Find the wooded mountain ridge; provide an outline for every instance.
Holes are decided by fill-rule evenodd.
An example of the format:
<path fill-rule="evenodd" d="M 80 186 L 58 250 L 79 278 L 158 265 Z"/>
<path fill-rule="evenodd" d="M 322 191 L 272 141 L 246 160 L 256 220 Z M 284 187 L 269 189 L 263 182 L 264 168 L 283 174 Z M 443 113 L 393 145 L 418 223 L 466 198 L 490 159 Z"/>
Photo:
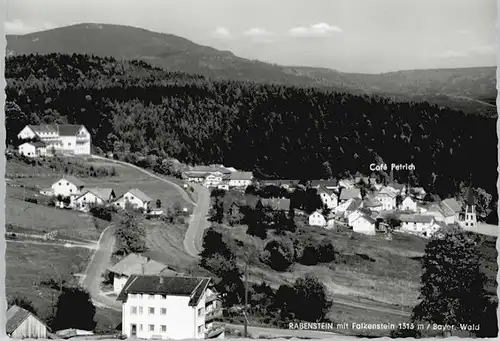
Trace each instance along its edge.
<path fill-rule="evenodd" d="M 365 74 L 347 73 L 325 68 L 282 66 L 239 57 L 228 51 L 220 51 L 211 47 L 199 45 L 186 39 L 174 35 L 154 32 L 139 28 L 119 25 L 84 23 L 23 35 L 7 35 L 7 55 L 60 53 L 67 54 L 77 53 L 94 55 L 104 57 L 111 56 L 118 59 L 139 59 L 168 70 L 202 75 L 215 79 L 251 81 L 284 85 L 323 87 L 329 90 L 357 94 L 375 94 L 401 101 L 427 102 L 441 106 L 449 106 L 470 113 L 496 116 L 496 67 L 488 67 L 401 71 L 379 74 Z"/>

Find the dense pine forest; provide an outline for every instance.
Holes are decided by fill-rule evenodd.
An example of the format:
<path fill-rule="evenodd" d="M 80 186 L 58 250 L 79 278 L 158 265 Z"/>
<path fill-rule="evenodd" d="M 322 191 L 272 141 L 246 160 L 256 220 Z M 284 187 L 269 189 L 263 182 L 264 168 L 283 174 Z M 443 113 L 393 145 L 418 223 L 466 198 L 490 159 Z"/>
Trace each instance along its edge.
<path fill-rule="evenodd" d="M 233 81 L 214 81 L 201 76 L 166 71 L 139 61 L 122 61 L 85 55 L 50 54 L 9 57 L 6 62 L 7 94 L 6 125 L 8 142 L 13 142 L 16 135 L 25 124 L 54 123 L 82 123 L 93 133 L 93 144 L 104 151 L 129 152 L 174 157 L 187 164 L 219 163 L 245 170 L 253 170 L 258 177 L 301 179 L 323 179 L 359 172 L 370 175 L 369 164 L 374 163 L 414 163 L 415 172 L 395 171 L 393 175 L 396 180 L 422 186 L 443 197 L 454 195 L 462 182 L 472 181 L 472 186 L 486 189 L 496 203 L 497 154 L 496 118 L 467 114 L 448 108 L 441 108 L 425 103 L 396 103 L 384 98 L 363 96 L 316 89 Z"/>

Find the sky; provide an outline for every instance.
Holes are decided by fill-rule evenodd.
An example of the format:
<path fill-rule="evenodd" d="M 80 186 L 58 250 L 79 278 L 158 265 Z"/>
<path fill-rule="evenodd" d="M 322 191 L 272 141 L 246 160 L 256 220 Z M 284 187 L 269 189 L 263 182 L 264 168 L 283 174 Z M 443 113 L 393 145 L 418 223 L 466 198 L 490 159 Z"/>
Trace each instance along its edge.
<path fill-rule="evenodd" d="M 208 45 L 221 50 L 228 50 L 241 57 L 286 65 L 325 67 L 347 72 L 376 73 L 408 69 L 448 68 L 497 65 L 496 49 L 498 44 L 496 21 L 496 0 L 139 0 L 7 0 L 5 29 L 7 34 L 24 34 L 79 23 L 102 23 L 128 25 L 180 36 L 202 45 Z"/>

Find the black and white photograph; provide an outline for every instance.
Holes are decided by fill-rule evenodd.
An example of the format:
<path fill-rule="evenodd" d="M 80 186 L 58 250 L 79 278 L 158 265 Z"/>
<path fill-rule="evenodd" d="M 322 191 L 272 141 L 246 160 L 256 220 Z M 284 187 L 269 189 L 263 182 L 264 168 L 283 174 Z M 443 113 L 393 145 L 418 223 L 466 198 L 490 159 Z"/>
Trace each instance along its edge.
<path fill-rule="evenodd" d="M 497 308 L 498 164 L 497 111 L 497 2 L 493 0 L 5 0 L 5 254 L 6 334 L 13 339 L 140 340 L 163 339 L 251 339 L 438 338 L 496 338 L 498 334 Z"/>

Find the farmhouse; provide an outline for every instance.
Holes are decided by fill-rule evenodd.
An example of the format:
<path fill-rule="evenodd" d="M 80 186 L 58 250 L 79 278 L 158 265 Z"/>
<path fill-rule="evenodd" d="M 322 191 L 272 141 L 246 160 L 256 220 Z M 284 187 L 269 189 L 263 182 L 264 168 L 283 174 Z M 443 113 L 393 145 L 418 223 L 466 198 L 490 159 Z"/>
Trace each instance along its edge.
<path fill-rule="evenodd" d="M 172 270 L 166 265 L 138 254 L 130 254 L 124 258 L 108 270 L 113 277 L 113 291 L 117 294 L 119 294 L 129 277 L 134 274 L 139 275 L 161 275 L 175 276 L 176 272 Z"/>
<path fill-rule="evenodd" d="M 128 202 L 133 207 L 137 209 L 143 208 L 141 209 L 147 210 L 150 206 L 152 199 L 148 196 L 138 189 L 132 189 L 120 196 L 112 203 L 119 208 L 125 208 Z"/>
<path fill-rule="evenodd" d="M 75 206 L 79 208 L 87 208 L 91 205 L 103 205 L 107 204 L 115 199 L 116 197 L 114 190 L 110 188 L 89 188 L 84 191 L 82 195 L 81 195 L 75 199 Z"/>
<path fill-rule="evenodd" d="M 54 196 L 72 197 L 79 196 L 83 190 L 85 185 L 82 181 L 75 177 L 69 175 L 65 175 L 64 177 L 52 184 L 51 189 Z"/>
<path fill-rule="evenodd" d="M 87 129 L 82 125 L 58 124 L 53 124 L 51 125 L 26 125 L 17 136 L 19 140 L 26 140 L 39 139 L 47 145 L 47 149 L 52 149 L 56 151 L 66 153 L 78 155 L 91 155 L 91 136 Z"/>
<path fill-rule="evenodd" d="M 416 201 L 411 198 L 410 196 L 406 196 L 402 201 L 400 207 L 401 210 L 406 211 L 416 212 L 417 210 L 417 205 Z"/>
<path fill-rule="evenodd" d="M 6 312 L 6 333 L 9 338 L 14 339 L 23 339 L 27 338 L 40 339 L 46 339 L 47 337 L 48 327 L 37 317 L 32 313 L 18 306 L 14 305 Z"/>
<path fill-rule="evenodd" d="M 360 199 L 362 198 L 360 190 L 357 188 L 345 188 L 341 190 L 340 195 L 340 202 L 342 202 L 346 201 L 350 199 L 354 199 L 356 198 Z"/>
<path fill-rule="evenodd" d="M 324 215 L 317 211 L 315 212 L 314 212 L 309 216 L 308 221 L 310 226 L 316 226 L 323 227 L 327 225 L 327 221 Z"/>
<path fill-rule="evenodd" d="M 122 302 L 122 334 L 128 338 L 151 339 L 199 339 L 223 337 L 225 327 L 213 325 L 214 320 L 222 317 L 221 303 L 213 286 L 210 278 L 158 276 L 138 275 L 132 275 L 125 284 L 117 299 Z"/>
<path fill-rule="evenodd" d="M 252 172 L 241 172 L 237 171 L 229 174 L 229 187 L 236 187 L 245 188 L 251 184 L 252 182 L 253 176 Z"/>
<path fill-rule="evenodd" d="M 34 157 L 43 156 L 47 155 L 47 146 L 44 142 L 40 141 L 36 141 L 38 142 L 26 142 L 20 145 L 19 144 L 18 150 L 19 154 L 29 157 Z"/>
<path fill-rule="evenodd" d="M 402 224 L 401 229 L 402 231 L 422 236 L 427 237 L 431 236 L 435 228 L 434 226 L 436 222 L 433 216 L 425 215 L 406 215 L 406 214 L 399 217 Z"/>
<path fill-rule="evenodd" d="M 368 215 L 362 214 L 364 215 L 361 215 L 356 219 L 352 221 L 351 225 L 353 229 L 353 231 L 359 233 L 369 235 L 375 235 L 376 233 L 376 219 Z"/>

